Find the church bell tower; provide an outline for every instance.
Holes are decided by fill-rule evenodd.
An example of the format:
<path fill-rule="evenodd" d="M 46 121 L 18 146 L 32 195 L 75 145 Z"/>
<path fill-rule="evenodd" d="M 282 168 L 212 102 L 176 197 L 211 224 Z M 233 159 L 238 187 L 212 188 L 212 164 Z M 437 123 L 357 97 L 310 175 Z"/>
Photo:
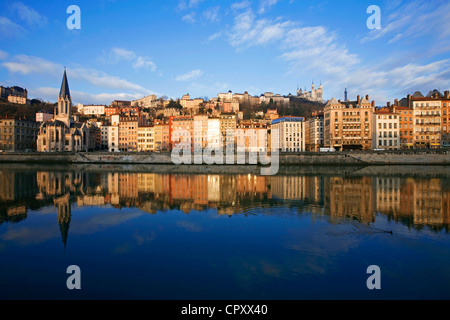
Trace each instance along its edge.
<path fill-rule="evenodd" d="M 72 122 L 72 104 L 69 87 L 68 83 L 66 70 L 64 70 L 64 74 L 63 76 L 62 83 L 58 99 L 58 105 L 55 109 L 55 119 L 65 123 L 69 128 Z"/>

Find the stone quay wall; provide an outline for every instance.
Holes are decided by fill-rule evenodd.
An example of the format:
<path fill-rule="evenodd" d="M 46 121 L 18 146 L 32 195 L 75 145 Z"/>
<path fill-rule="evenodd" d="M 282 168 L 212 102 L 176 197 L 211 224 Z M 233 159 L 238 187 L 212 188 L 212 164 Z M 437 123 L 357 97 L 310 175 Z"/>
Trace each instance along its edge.
<path fill-rule="evenodd" d="M 292 165 L 400 165 L 450 165 L 450 150 L 446 150 L 379 151 L 343 152 L 317 153 L 279 153 L 279 162 L 281 166 Z M 32 152 L 30 153 L 0 153 L 0 163 L 56 163 L 79 164 L 137 164 L 172 165 L 173 163 L 170 153 L 108 153 L 104 152 L 74 153 L 40 153 Z M 254 165 L 249 162 L 247 156 L 245 165 Z M 192 158 L 192 166 L 194 162 Z"/>

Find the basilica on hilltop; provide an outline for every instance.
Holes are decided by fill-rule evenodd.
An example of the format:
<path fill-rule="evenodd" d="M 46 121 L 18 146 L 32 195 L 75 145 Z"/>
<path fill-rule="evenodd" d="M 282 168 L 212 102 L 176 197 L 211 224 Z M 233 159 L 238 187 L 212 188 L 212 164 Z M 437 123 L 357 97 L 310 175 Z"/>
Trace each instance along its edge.
<path fill-rule="evenodd" d="M 325 102 L 323 98 L 323 87 L 321 83 L 317 90 L 313 82 L 311 86 L 311 91 L 307 91 L 305 86 L 305 91 L 298 87 L 297 90 L 297 97 L 311 101 L 313 101 L 323 103 Z"/>

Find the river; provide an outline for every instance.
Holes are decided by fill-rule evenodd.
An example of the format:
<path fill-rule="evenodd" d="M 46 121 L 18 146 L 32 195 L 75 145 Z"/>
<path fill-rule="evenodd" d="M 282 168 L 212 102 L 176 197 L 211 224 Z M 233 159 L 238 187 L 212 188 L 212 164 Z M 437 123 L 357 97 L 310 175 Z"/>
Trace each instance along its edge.
<path fill-rule="evenodd" d="M 132 166 L 0 164 L 0 299 L 151 299 L 155 300 L 198 299 L 264 300 L 339 299 L 450 299 L 450 172 L 447 166 L 401 167 L 285 167 L 275 176 L 260 176 L 258 170 L 229 174 L 211 172 L 183 174 L 181 169 Z M 80 290 L 68 288 L 68 266 L 77 266 L 80 271 L 77 280 L 81 286 Z M 378 282 L 380 289 L 368 289 L 369 266 L 379 266 Z"/>

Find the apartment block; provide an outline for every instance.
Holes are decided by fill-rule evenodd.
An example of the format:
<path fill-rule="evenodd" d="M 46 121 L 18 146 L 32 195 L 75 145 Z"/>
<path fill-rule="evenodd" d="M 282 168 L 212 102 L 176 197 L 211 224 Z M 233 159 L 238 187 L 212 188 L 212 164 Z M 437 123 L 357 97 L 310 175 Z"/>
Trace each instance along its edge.
<path fill-rule="evenodd" d="M 333 98 L 328 102 L 324 108 L 324 146 L 334 148 L 339 151 L 346 150 L 370 150 L 372 146 L 372 125 L 375 102 L 370 102 L 368 95 L 361 99 L 359 95 L 356 101 L 337 101 Z"/>
<path fill-rule="evenodd" d="M 4 118 L 0 118 L 0 150 L 5 151 L 9 151 L 14 152 L 28 150 L 36 150 L 37 135 L 39 131 L 39 125 L 36 121 L 18 119 Z"/>
<path fill-rule="evenodd" d="M 323 147 L 324 143 L 324 120 L 323 113 L 319 113 L 321 114 L 316 114 L 305 122 L 305 147 L 306 151 L 317 152 Z"/>
<path fill-rule="evenodd" d="M 373 115 L 372 144 L 372 148 L 376 149 L 395 150 L 400 148 L 399 115 L 393 112 L 393 110 L 387 107 L 376 110 Z"/>
<path fill-rule="evenodd" d="M 119 126 L 117 125 L 113 125 L 109 126 L 102 126 L 101 129 L 101 149 L 106 150 L 110 152 L 115 152 L 119 151 Z"/>
<path fill-rule="evenodd" d="M 302 152 L 306 150 L 305 131 L 305 122 L 303 117 L 295 117 L 289 116 L 281 118 L 272 121 L 271 132 L 272 136 L 272 150 L 277 149 L 283 152 Z"/>
<path fill-rule="evenodd" d="M 236 131 L 236 150 L 239 152 L 245 151 L 246 152 L 267 152 L 270 148 L 270 143 L 268 137 L 268 131 L 267 127 L 264 123 L 256 121 L 249 120 L 239 121 Z"/>
<path fill-rule="evenodd" d="M 441 146 L 444 147 L 450 147 L 450 102 L 449 91 L 445 91 L 444 96 L 441 101 L 442 105 L 442 119 L 441 123 L 442 127 L 442 135 Z"/>
<path fill-rule="evenodd" d="M 106 114 L 105 110 L 106 106 L 102 105 L 88 105 L 78 104 L 77 109 L 77 110 L 79 114 L 95 116 L 101 116 Z"/>
<path fill-rule="evenodd" d="M 120 117 L 119 126 L 119 150 L 126 152 L 133 152 L 138 151 L 138 145 L 137 140 L 138 136 L 137 136 L 139 124 L 139 116 L 127 116 L 125 117 Z"/>
<path fill-rule="evenodd" d="M 414 127 L 414 136 L 413 138 L 414 148 L 424 149 L 439 148 L 441 145 L 441 141 L 443 124 L 441 123 L 442 117 L 442 100 L 438 95 L 434 95 L 431 97 L 416 97 L 412 98 Z"/>
<path fill-rule="evenodd" d="M 223 140 L 223 144 L 224 150 L 228 147 L 233 149 L 236 144 L 236 133 L 237 121 L 237 117 L 235 113 L 222 113 L 219 115 L 220 125 L 220 130 Z"/>
<path fill-rule="evenodd" d="M 399 126 L 400 148 L 403 149 L 412 149 L 414 145 L 413 141 L 414 137 L 414 131 L 413 112 L 412 108 L 399 106 L 394 106 L 394 113 L 398 114 Z"/>
<path fill-rule="evenodd" d="M 193 117 L 189 116 L 180 116 L 172 119 L 171 124 L 171 136 L 173 147 L 178 146 L 178 148 L 185 149 L 193 150 L 193 141 L 194 125 L 194 121 Z"/>
<path fill-rule="evenodd" d="M 154 126 L 142 126 L 138 127 L 138 151 L 141 152 L 146 152 L 155 151 L 155 130 Z"/>

